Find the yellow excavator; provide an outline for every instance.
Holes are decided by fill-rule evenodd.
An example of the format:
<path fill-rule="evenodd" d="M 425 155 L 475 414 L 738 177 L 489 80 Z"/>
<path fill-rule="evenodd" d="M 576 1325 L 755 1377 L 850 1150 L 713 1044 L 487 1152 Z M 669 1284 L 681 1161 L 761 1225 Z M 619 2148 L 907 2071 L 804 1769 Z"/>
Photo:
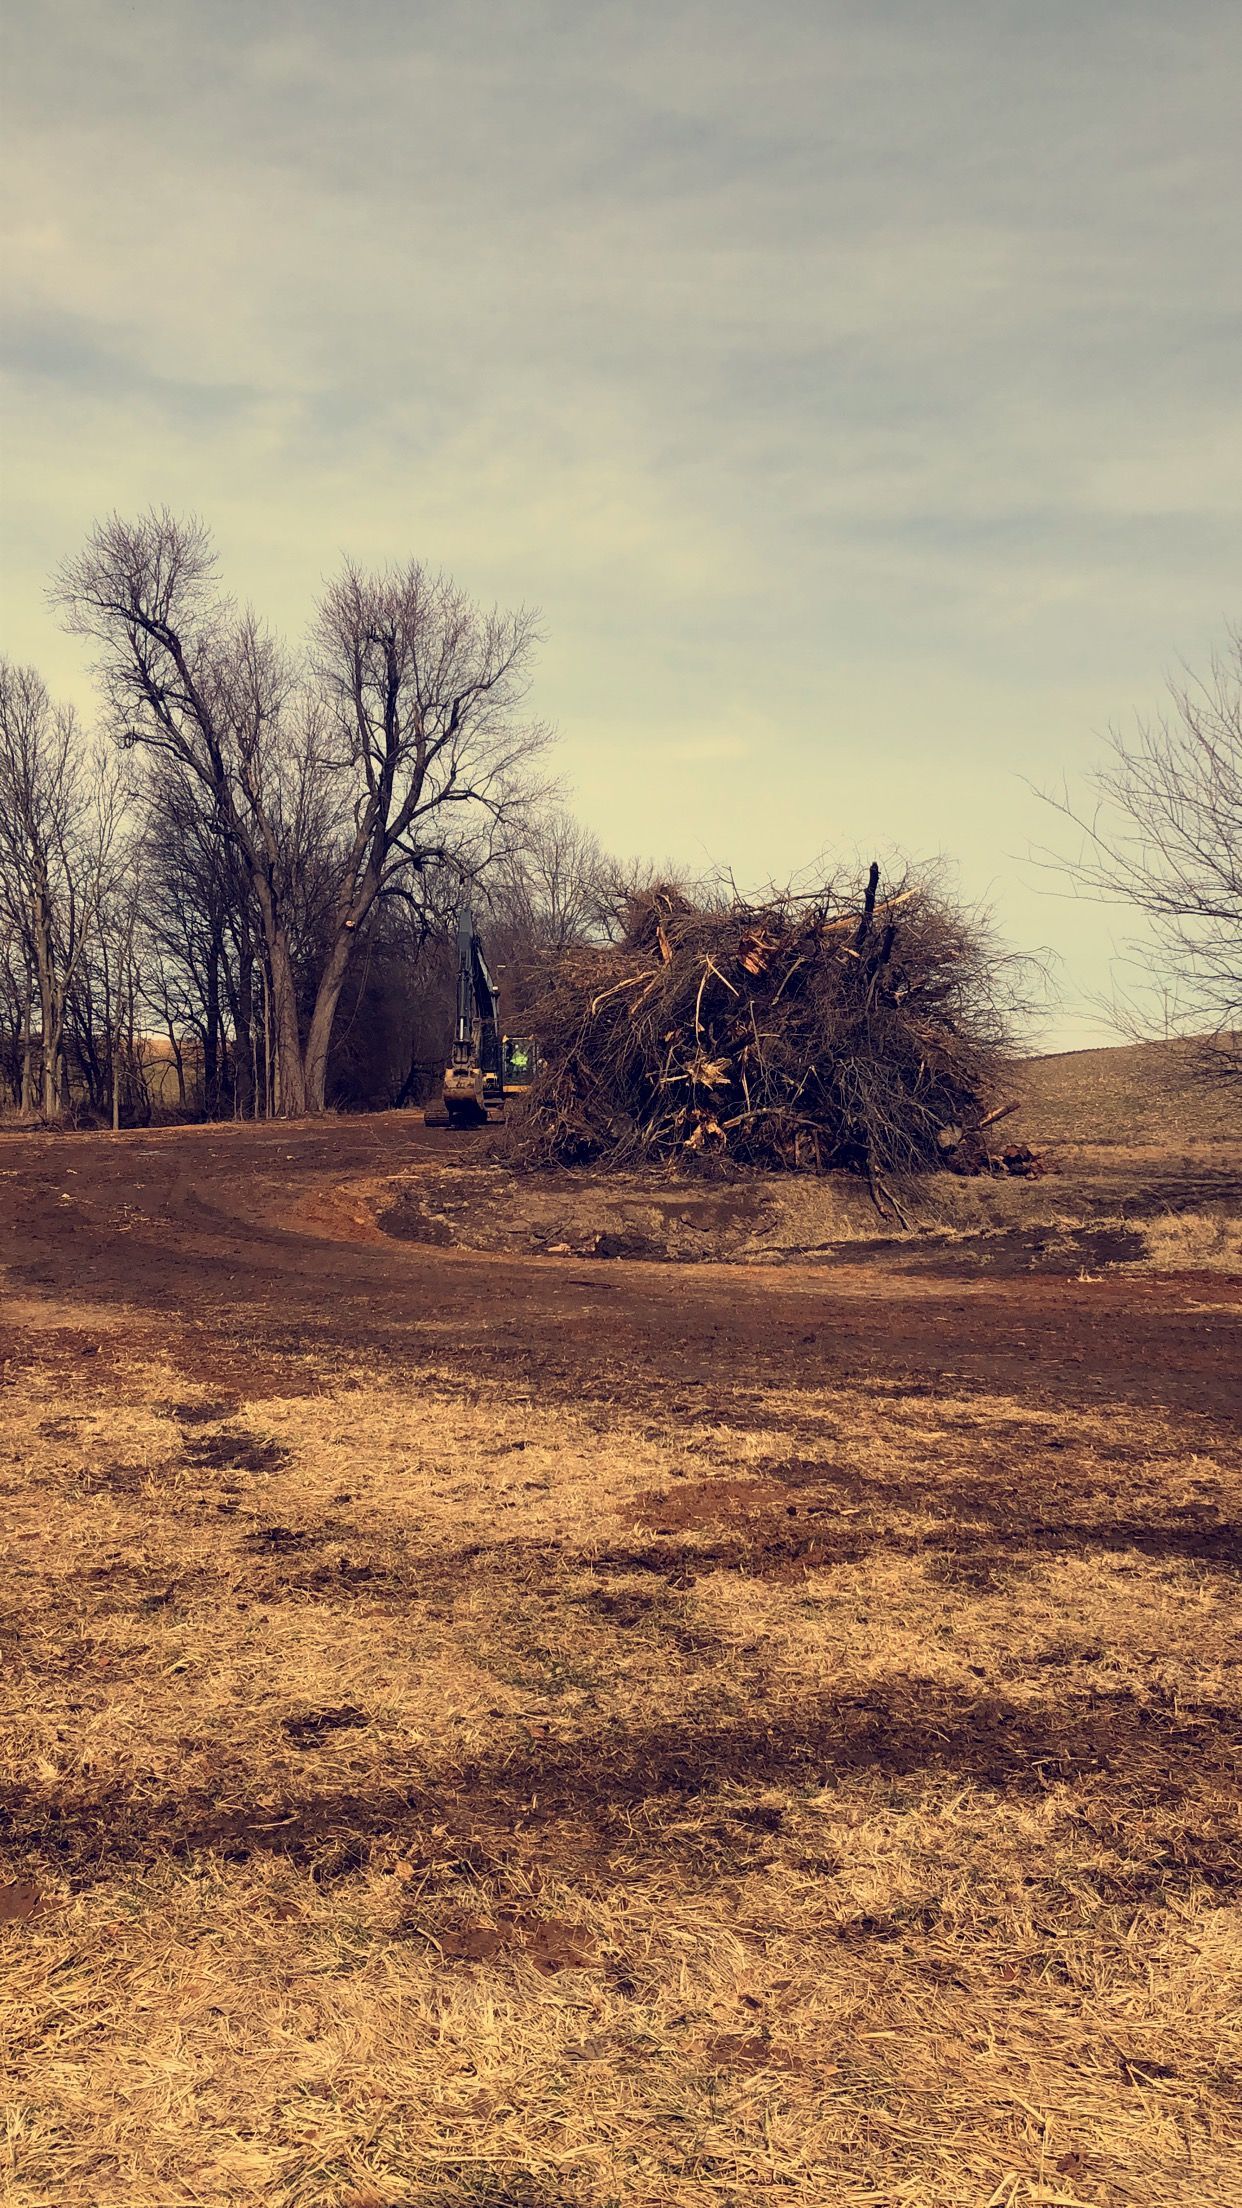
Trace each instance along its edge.
<path fill-rule="evenodd" d="M 529 1088 L 535 1071 L 536 1053 L 530 1040 L 507 1037 L 501 1030 L 499 990 L 489 969 L 471 909 L 464 906 L 458 911 L 456 1020 L 451 1050 L 439 1093 L 430 1100 L 424 1110 L 425 1124 L 436 1126 L 478 1126 L 503 1119 L 506 1097 Z"/>

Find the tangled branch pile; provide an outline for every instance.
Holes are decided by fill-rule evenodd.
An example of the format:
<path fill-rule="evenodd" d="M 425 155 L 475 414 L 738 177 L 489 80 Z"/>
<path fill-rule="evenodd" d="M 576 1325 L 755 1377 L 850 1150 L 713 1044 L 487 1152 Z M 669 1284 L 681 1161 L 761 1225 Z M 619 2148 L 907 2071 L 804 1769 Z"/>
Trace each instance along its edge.
<path fill-rule="evenodd" d="M 985 1119 L 1003 1078 L 1009 1041 L 1004 966 L 986 927 L 925 885 L 906 884 L 883 898 L 875 865 L 864 886 L 829 887 L 811 898 L 782 895 L 765 904 L 694 905 L 674 889 L 657 889 L 631 901 L 620 945 L 567 950 L 544 961 L 534 1014 L 542 1062 L 522 1142 L 530 1162 L 566 1164 L 602 1159 L 619 1164 L 722 1156 L 749 1165 L 820 1171 L 841 1167 L 878 1177 L 939 1167 Z"/>

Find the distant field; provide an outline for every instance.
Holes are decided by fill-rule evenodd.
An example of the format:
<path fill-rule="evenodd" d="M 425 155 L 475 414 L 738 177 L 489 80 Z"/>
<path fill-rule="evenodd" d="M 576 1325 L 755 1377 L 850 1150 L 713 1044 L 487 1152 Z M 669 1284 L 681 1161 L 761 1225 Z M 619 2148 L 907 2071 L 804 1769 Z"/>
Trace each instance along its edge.
<path fill-rule="evenodd" d="M 1021 1080 L 1025 1101 L 1021 1133 L 1029 1142 L 1178 1146 L 1227 1138 L 1242 1139 L 1242 1088 L 1213 1084 L 1196 1074 L 1192 1048 L 1182 1044 L 1158 1043 L 1084 1050 L 1029 1059 L 1022 1063 Z"/>

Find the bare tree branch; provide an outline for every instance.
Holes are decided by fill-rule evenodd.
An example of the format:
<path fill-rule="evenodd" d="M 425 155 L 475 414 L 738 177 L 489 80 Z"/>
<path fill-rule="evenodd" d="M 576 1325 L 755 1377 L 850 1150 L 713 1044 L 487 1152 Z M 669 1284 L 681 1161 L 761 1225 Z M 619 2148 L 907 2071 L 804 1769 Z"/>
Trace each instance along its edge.
<path fill-rule="evenodd" d="M 1211 1044 L 1202 1061 L 1211 1072 L 1242 1076 L 1242 678 L 1242 630 L 1233 630 L 1202 680 L 1192 674 L 1171 685 L 1167 710 L 1110 735 L 1106 758 L 1088 779 L 1092 802 L 1083 808 L 1067 790 L 1043 794 L 1047 803 L 1079 833 L 1074 854 L 1043 854 L 1044 862 L 1068 877 L 1076 896 L 1127 907 L 1143 917 L 1147 928 L 1127 944 L 1126 960 L 1135 982 L 1118 987 L 1115 1014 L 1125 1032 L 1190 1035 Z"/>

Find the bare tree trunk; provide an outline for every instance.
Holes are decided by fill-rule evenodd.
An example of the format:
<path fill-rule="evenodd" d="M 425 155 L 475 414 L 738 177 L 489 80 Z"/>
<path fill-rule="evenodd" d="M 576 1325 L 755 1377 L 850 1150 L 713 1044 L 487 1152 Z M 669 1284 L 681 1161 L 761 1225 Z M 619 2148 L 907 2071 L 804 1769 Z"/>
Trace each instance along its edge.
<path fill-rule="evenodd" d="M 49 1122 L 54 1122 L 61 1116 L 63 1083 L 61 1057 L 55 1040 L 45 1027 L 45 1034 L 42 1061 L 42 1109 L 44 1118 Z"/>
<path fill-rule="evenodd" d="M 58 1105 L 55 1023 L 55 993 L 51 945 L 40 907 L 36 904 L 33 919 L 33 931 L 35 939 L 36 970 L 41 1022 L 41 1099 L 43 1117 L 49 1121 L 56 1119 Z"/>
<path fill-rule="evenodd" d="M 267 885 L 256 884 L 265 941 L 271 1045 L 274 1074 L 274 1115 L 290 1119 L 304 1117 L 308 1111 L 306 1074 L 298 1015 L 297 986 L 288 937 L 276 901 Z"/>
<path fill-rule="evenodd" d="M 238 985 L 235 1021 L 235 1060 L 233 1076 L 234 1106 L 235 1115 L 244 1118 L 257 1113 L 253 987 L 253 960 L 248 934 L 244 930 L 238 956 Z"/>
<path fill-rule="evenodd" d="M 220 1096 L 220 951 L 218 942 L 214 937 L 208 950 L 204 1014 L 203 1045 L 203 1105 L 208 1119 L 218 1117 Z"/>
<path fill-rule="evenodd" d="M 309 1108 L 306 1075 L 298 1024 L 296 986 L 291 965 L 286 959 L 278 963 L 272 978 L 275 1078 L 276 1088 L 274 1109 L 277 1116 L 290 1119 L 305 1117 Z"/>
<path fill-rule="evenodd" d="M 235 1120 L 256 1116 L 255 1092 L 253 951 L 244 922 L 233 933 L 231 945 L 222 933 L 220 954 L 221 1000 L 219 1048 L 220 1099 L 221 1109 L 227 1092 L 231 1117 Z"/>
<path fill-rule="evenodd" d="M 271 992 L 266 962 L 262 962 L 260 969 L 262 988 L 263 1079 L 262 1084 L 263 1106 L 263 1116 L 269 1118 L 273 1116 L 274 1104 L 274 1076 L 272 1034 Z"/>
<path fill-rule="evenodd" d="M 20 1108 L 23 1118 L 32 1116 L 35 1109 L 35 1083 L 32 1026 L 33 1002 L 32 995 L 28 992 L 25 1003 L 24 1027 L 21 1068 L 21 1099 Z"/>
<path fill-rule="evenodd" d="M 323 1113 L 326 1103 L 326 1075 L 333 1027 L 353 948 L 353 932 L 342 930 L 331 950 L 320 982 L 310 1026 L 305 1053 L 306 1109 L 311 1114 Z"/>
<path fill-rule="evenodd" d="M 187 1109 L 187 1096 L 183 1050 L 178 1039 L 174 1023 L 170 1017 L 164 1022 L 177 1084 L 178 1107 L 182 1112 Z"/>
<path fill-rule="evenodd" d="M 67 1114 L 69 1103 L 67 1072 L 63 1059 L 63 1037 L 67 985 L 64 977 L 58 977 L 52 919 L 46 896 L 36 894 L 32 916 L 37 981 L 42 1028 L 42 1114 L 50 1124 Z"/>
<path fill-rule="evenodd" d="M 145 1064 L 138 1048 L 135 969 L 131 961 L 126 1005 L 125 1064 L 129 1075 L 136 1124 L 150 1124 L 152 1113 L 152 1097 Z"/>

